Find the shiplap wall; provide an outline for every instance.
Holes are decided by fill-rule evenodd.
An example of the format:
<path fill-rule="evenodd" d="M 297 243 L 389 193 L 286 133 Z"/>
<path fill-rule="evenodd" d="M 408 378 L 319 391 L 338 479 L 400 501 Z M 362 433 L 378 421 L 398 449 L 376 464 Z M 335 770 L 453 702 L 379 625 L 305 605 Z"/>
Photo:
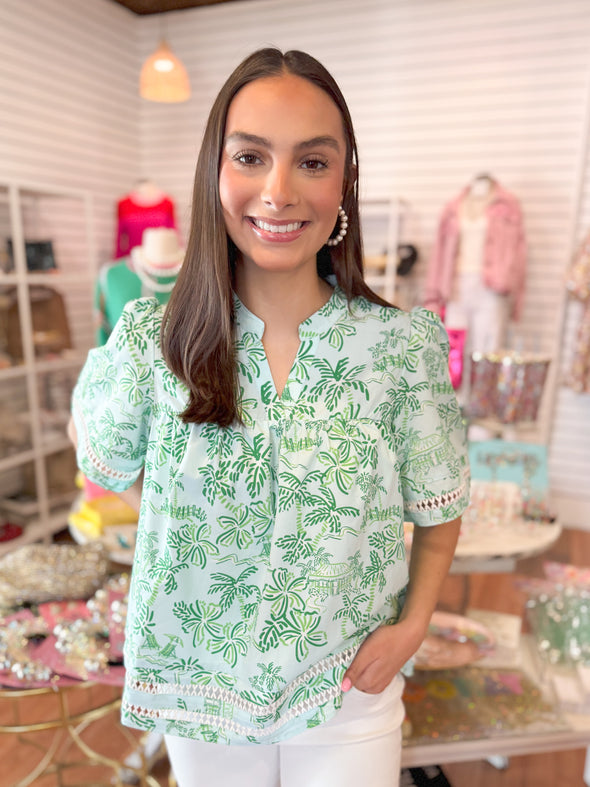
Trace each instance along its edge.
<path fill-rule="evenodd" d="M 576 241 L 590 228 L 590 171 L 587 165 L 588 98 L 590 91 L 590 8 L 587 0 L 536 0 L 365 0 L 251 0 L 168 13 L 164 18 L 135 16 L 107 0 L 0 0 L 0 45 L 10 65 L 0 72 L 0 178 L 26 178 L 91 190 L 95 199 L 97 262 L 110 258 L 114 234 L 114 204 L 139 176 L 152 178 L 175 199 L 181 231 L 186 237 L 194 166 L 209 106 L 227 74 L 248 52 L 263 45 L 305 49 L 322 60 L 338 80 L 348 100 L 360 143 L 361 193 L 365 198 L 401 197 L 410 205 L 403 236 L 418 245 L 422 259 L 415 274 L 423 276 L 441 208 L 480 170 L 491 172 L 522 201 L 529 245 L 529 273 L 524 317 L 513 336 L 525 349 L 544 351 L 559 359 L 572 342 L 575 318 L 565 296 L 563 278 Z M 554 364 L 540 420 L 542 439 L 549 441 L 552 493 L 567 506 L 567 523 L 590 527 L 590 396 L 575 396 L 559 386 L 561 361 Z M 190 101 L 181 105 L 159 105 L 139 100 L 136 89 L 139 67 L 163 33 L 186 66 L 194 89 Z"/>
<path fill-rule="evenodd" d="M 56 187 L 71 187 L 90 191 L 93 195 L 97 257 L 101 261 L 113 255 L 115 198 L 129 190 L 139 173 L 139 98 L 137 94 L 139 26 L 135 15 L 107 0 L 0 0 L 0 50 L 3 62 L 0 72 L 0 180 L 30 181 Z"/>

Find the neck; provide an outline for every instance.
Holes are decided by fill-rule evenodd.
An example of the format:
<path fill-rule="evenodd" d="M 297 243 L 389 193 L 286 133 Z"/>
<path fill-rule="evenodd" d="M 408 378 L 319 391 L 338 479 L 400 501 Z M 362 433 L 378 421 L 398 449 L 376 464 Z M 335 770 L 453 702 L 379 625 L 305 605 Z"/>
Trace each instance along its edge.
<path fill-rule="evenodd" d="M 301 323 L 321 308 L 330 298 L 332 291 L 331 286 L 318 277 L 314 270 L 311 275 L 307 272 L 271 273 L 257 270 L 251 271 L 238 264 L 236 269 L 235 286 L 236 293 L 246 308 L 262 320 L 268 328 L 288 330 L 297 329 Z"/>

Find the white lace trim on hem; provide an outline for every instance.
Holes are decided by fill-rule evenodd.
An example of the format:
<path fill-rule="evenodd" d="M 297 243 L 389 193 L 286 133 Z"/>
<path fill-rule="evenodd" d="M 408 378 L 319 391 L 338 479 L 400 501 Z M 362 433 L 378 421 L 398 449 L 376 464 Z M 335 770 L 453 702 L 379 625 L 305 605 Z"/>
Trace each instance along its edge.
<path fill-rule="evenodd" d="M 299 686 L 327 671 L 350 661 L 356 652 L 356 648 L 348 648 L 347 650 L 322 660 L 301 675 L 287 687 L 279 699 L 266 705 L 260 705 L 240 697 L 236 692 L 216 686 L 151 683 L 133 678 L 128 674 L 126 678 L 126 684 L 131 690 L 146 694 L 157 695 L 189 696 L 216 700 L 257 717 L 265 717 L 274 714 L 277 710 Z M 231 719 L 201 712 L 176 708 L 158 709 L 151 709 L 125 701 L 122 706 L 124 711 L 134 715 L 152 719 L 163 719 L 205 724 L 235 732 L 240 735 L 268 736 L 292 719 L 335 698 L 341 691 L 340 686 L 333 686 L 314 696 L 306 699 L 289 709 L 273 724 L 267 727 L 248 727 Z"/>
<path fill-rule="evenodd" d="M 135 705 L 126 701 L 122 705 L 122 711 L 146 718 L 185 722 L 193 724 L 202 724 L 238 734 L 244 737 L 266 738 L 270 736 L 291 720 L 307 712 L 323 705 L 341 693 L 340 686 L 334 686 L 319 693 L 312 698 L 307 699 L 287 710 L 283 716 L 271 725 L 263 728 L 257 727 L 249 727 L 234 720 L 223 716 L 218 716 L 201 712 L 176 708 L 162 709 L 150 709 Z"/>

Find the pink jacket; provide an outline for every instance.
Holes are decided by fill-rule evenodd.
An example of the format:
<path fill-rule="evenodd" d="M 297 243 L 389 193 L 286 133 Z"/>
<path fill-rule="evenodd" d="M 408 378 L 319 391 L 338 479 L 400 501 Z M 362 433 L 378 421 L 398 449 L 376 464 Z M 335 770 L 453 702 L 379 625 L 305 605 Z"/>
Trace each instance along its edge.
<path fill-rule="evenodd" d="M 483 281 L 486 287 L 498 293 L 512 296 L 512 319 L 518 320 L 522 311 L 526 265 L 526 245 L 521 207 L 516 197 L 495 182 L 493 197 L 486 210 L 487 222 L 487 236 L 482 271 Z M 440 314 L 451 295 L 459 244 L 460 229 L 459 208 L 468 191 L 467 187 L 444 207 L 440 220 L 436 241 L 432 251 L 427 276 L 424 305 Z"/>

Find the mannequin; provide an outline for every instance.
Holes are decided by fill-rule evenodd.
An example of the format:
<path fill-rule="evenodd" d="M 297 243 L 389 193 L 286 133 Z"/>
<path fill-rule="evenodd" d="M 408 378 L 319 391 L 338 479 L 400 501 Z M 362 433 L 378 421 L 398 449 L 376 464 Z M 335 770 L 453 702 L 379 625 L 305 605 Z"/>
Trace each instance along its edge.
<path fill-rule="evenodd" d="M 98 346 L 105 344 L 126 303 L 132 299 L 148 296 L 155 297 L 162 304 L 167 303 L 184 258 L 184 251 L 180 246 L 176 230 L 162 227 L 145 229 L 141 245 L 132 248 L 130 256 L 117 262 L 105 264 L 100 271 L 95 293 L 95 304 L 98 314 L 98 322 L 96 338 Z"/>
<path fill-rule="evenodd" d="M 118 259 L 127 255 L 136 246 L 141 244 L 144 229 L 158 227 L 176 228 L 175 207 L 173 201 L 156 184 L 149 180 L 143 179 L 138 181 L 132 191 L 120 200 L 117 204 L 117 220 L 116 243 L 114 258 Z"/>
<path fill-rule="evenodd" d="M 492 352 L 506 347 L 509 322 L 519 318 L 523 301 L 526 252 L 522 216 L 518 200 L 501 186 L 496 179 L 486 173 L 481 173 L 454 199 L 445 206 L 441 217 L 436 241 L 430 261 L 427 281 L 425 305 L 444 316 L 445 326 L 449 332 L 463 332 L 463 349 L 464 371 L 459 389 L 459 400 L 465 399 L 469 372 L 469 359 L 473 351 Z"/>
<path fill-rule="evenodd" d="M 483 352 L 493 352 L 505 346 L 510 312 L 510 294 L 497 292 L 482 285 L 481 272 L 484 266 L 484 258 L 488 229 L 487 210 L 493 198 L 495 183 L 488 175 L 480 175 L 475 178 L 466 191 L 459 208 L 459 239 L 455 275 L 450 299 L 446 305 L 445 326 L 452 329 L 465 329 L 469 335 L 468 346 Z"/>

